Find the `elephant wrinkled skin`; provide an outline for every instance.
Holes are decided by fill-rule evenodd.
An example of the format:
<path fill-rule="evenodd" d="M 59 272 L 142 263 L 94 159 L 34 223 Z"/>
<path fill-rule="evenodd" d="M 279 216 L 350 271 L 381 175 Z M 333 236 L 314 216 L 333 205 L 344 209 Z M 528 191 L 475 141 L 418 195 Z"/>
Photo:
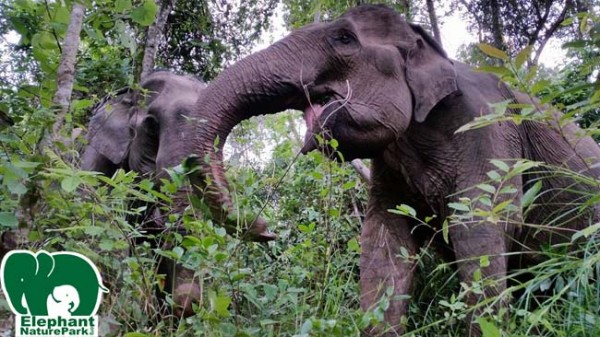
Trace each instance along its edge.
<path fill-rule="evenodd" d="M 472 305 L 484 297 L 494 296 L 506 289 L 505 275 L 510 268 L 536 263 L 533 254 L 517 254 L 509 258 L 508 252 L 538 251 L 542 245 L 568 242 L 574 230 L 582 229 L 598 218 L 598 210 L 594 209 L 560 225 L 554 224 L 541 233 L 514 224 L 531 223 L 544 224 L 548 214 L 568 211 L 585 201 L 576 191 L 580 186 L 572 180 L 538 170 L 518 176 L 511 181 L 517 192 L 504 197 L 517 199 L 536 181 L 543 177 L 542 189 L 536 201 L 537 207 L 527 213 L 526 220 L 517 210 L 508 218 L 492 223 L 483 218 L 464 224 L 449 226 L 449 245 L 435 234 L 451 211 L 446 204 L 461 197 L 475 198 L 481 192 L 470 187 L 490 179 L 485 174 L 494 168 L 490 159 L 527 159 L 567 168 L 595 178 L 599 176 L 600 149 L 591 138 L 575 136 L 580 130 L 575 124 L 567 124 L 559 131 L 555 124 L 527 121 L 518 126 L 511 122 L 501 122 L 467 132 L 455 133 L 457 129 L 480 115 L 492 113 L 489 104 L 509 100 L 524 103 L 531 102 L 527 96 L 510 90 L 495 76 L 472 71 L 467 65 L 448 59 L 445 53 L 421 27 L 405 22 L 398 13 L 384 6 L 360 6 L 350 10 L 333 22 L 312 24 L 301 28 L 266 49 L 251 55 L 228 68 L 201 93 L 194 114 L 203 115 L 210 111 L 219 116 L 200 126 L 196 143 L 202 156 L 212 158 L 209 163 L 201 163 L 200 173 L 212 181 L 209 203 L 230 205 L 220 150 L 213 147 L 216 138 L 224 140 L 234 126 L 242 120 L 256 115 L 276 113 L 290 108 L 304 110 L 308 131 L 303 152 L 319 149 L 328 152 L 334 150 L 325 145 L 318 145 L 314 135 L 320 133 L 327 139 L 335 138 L 339 143 L 337 149 L 346 159 L 372 158 L 372 180 L 369 191 L 369 206 L 362 229 L 360 267 L 361 307 L 370 310 L 389 286 L 395 295 L 410 294 L 415 268 L 412 262 L 398 257 L 402 247 L 412 256 L 431 238 L 457 262 L 460 281 L 471 284 L 475 270 L 480 268 L 478 256 L 489 256 L 489 266 L 481 269 L 481 276 L 495 281 L 495 286 L 486 287 L 483 295 L 470 294 L 466 301 Z M 373 332 L 383 332 L 393 336 L 402 333 L 401 317 L 407 313 L 406 297 L 391 298 L 385 317 L 389 329 L 375 327 Z M 430 229 L 417 225 L 414 220 L 387 212 L 401 204 L 413 205 L 419 215 L 437 214 Z M 469 316 L 471 336 L 482 334 Z"/>
<path fill-rule="evenodd" d="M 114 96 L 103 99 L 94 110 L 87 135 L 88 143 L 83 155 L 82 166 L 83 170 L 98 171 L 110 176 L 119 168 L 135 171 L 146 177 L 152 177 L 157 181 L 167 175 L 164 169 L 178 165 L 187 157 L 193 154 L 195 149 L 191 140 L 198 126 L 215 117 L 211 112 L 192 116 L 191 111 L 199 95 L 206 88 L 205 84 L 190 76 L 183 76 L 164 71 L 158 71 L 149 75 L 140 85 L 143 90 L 123 89 Z M 191 302 L 186 294 L 194 298 L 200 298 L 198 286 L 187 282 L 192 277 L 183 275 L 194 274 L 178 266 L 174 273 L 172 261 L 162 259 L 159 265 L 159 273 L 167 274 L 165 289 L 174 291 L 174 297 L 185 315 L 192 314 Z M 164 230 L 164 214 L 150 204 L 144 216 L 128 219 L 133 223 L 143 223 L 142 229 L 152 234 L 156 234 Z M 275 239 L 275 235 L 267 231 L 265 220 L 259 218 L 242 234 L 245 239 L 262 242 Z M 213 217 L 225 226 L 229 234 L 238 234 L 238 220 L 224 217 L 221 208 L 211 209 Z M 176 196 L 173 207 L 175 212 L 182 212 L 188 202 L 187 191 L 183 191 Z M 204 181 L 192 181 L 202 195 Z M 186 293 L 180 294 L 178 289 Z"/>

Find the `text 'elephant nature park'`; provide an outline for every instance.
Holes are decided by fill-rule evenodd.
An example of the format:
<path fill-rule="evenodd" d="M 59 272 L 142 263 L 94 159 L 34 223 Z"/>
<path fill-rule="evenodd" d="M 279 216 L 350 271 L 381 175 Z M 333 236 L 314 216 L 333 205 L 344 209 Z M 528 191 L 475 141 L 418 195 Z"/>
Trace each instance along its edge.
<path fill-rule="evenodd" d="M 103 294 L 109 291 L 104 286 L 98 269 L 90 259 L 83 255 L 73 252 L 58 252 L 50 253 L 42 250 L 35 253 L 27 250 L 15 250 L 10 252 L 5 256 L 0 265 L 0 281 L 9 306 L 15 317 L 15 337 L 40 337 L 44 336 L 63 337 L 98 337 L 98 318 L 96 314 Z M 73 277 L 73 271 L 77 271 L 77 276 Z"/>

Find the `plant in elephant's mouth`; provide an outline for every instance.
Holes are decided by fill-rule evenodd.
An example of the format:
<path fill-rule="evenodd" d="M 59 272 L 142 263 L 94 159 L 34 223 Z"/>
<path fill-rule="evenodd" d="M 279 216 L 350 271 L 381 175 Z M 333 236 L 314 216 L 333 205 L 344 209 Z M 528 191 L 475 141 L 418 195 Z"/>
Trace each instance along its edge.
<path fill-rule="evenodd" d="M 332 139 L 331 133 L 325 128 L 329 119 L 336 113 L 345 107 L 352 97 L 352 91 L 349 83 L 347 80 L 347 94 L 342 98 L 336 99 L 337 96 L 325 87 L 320 88 L 316 87 L 309 88 L 308 84 L 303 86 L 308 103 L 304 110 L 303 116 L 306 124 L 307 129 L 304 140 L 304 144 L 300 152 L 304 154 L 316 149 L 319 145 L 316 136 L 320 135 L 326 140 Z M 321 122 L 321 117 L 324 113 L 326 116 Z M 329 154 L 334 151 L 328 151 Z"/>

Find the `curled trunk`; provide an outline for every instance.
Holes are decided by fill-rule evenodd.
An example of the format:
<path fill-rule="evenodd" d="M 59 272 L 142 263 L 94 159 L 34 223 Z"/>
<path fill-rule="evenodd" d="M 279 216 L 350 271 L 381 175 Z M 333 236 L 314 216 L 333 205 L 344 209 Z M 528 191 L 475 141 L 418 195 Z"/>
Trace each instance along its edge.
<path fill-rule="evenodd" d="M 199 138 L 196 143 L 199 149 L 199 164 L 201 176 L 195 178 L 194 184 L 199 186 L 207 201 L 216 220 L 234 226 L 242 224 L 242 228 L 252 228 L 260 230 L 266 226 L 266 221 L 256 215 L 240 220 L 231 198 L 223 164 L 222 148 L 233 127 L 245 119 L 258 115 L 275 113 L 288 108 L 302 109 L 306 102 L 301 99 L 303 78 L 309 82 L 313 74 L 303 73 L 301 65 L 303 61 L 301 52 L 293 48 L 294 42 L 287 41 L 278 43 L 263 51 L 252 55 L 238 62 L 223 72 L 201 95 L 195 115 L 199 116 L 211 114 L 216 115 L 200 125 L 200 131 L 195 133 Z M 293 67 L 297 67 L 297 72 L 290 72 Z"/>

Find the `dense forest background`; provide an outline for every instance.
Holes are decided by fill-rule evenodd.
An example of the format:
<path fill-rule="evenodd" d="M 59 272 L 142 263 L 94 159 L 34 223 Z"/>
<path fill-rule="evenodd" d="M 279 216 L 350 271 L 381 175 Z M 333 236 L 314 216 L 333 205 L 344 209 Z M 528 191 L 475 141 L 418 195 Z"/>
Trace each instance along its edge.
<path fill-rule="evenodd" d="M 154 249 L 146 245 L 130 248 L 140 234 L 127 217 L 143 209 L 131 209 L 131 199 L 160 203 L 167 210 L 182 179 L 181 171 L 174 169 L 159 188 L 132 172 L 119 171 L 111 178 L 80 170 L 80 156 L 92 107 L 105 96 L 127 86 L 135 86 L 154 68 L 166 69 L 193 75 L 208 82 L 224 68 L 255 50 L 257 43 L 279 28 L 274 15 L 282 12 L 286 29 L 335 18 L 351 6 L 371 1 L 293 0 L 103 0 L 91 1 L 7 0 L 0 3 L 0 211 L 1 253 L 16 247 L 79 251 L 97 263 L 111 292 L 105 296 L 100 311 L 102 336 L 357 336 L 370 323 L 381 321 L 387 304 L 385 297 L 376 310 L 366 313 L 359 310 L 358 285 L 359 230 L 365 209 L 367 179 L 354 166 L 327 160 L 320 152 L 298 157 L 303 135 L 301 113 L 294 112 L 247 120 L 228 138 L 227 163 L 237 206 L 261 212 L 279 238 L 273 244 L 248 243 L 229 236 L 209 218 L 194 218 L 186 214 L 171 214 L 169 220 L 183 222 L 189 235 L 171 233 L 162 238 L 172 243 L 170 249 Z M 461 61 L 494 73 L 518 89 L 541 98 L 581 124 L 592 135 L 598 137 L 600 94 L 600 6 L 592 0 L 381 0 L 425 28 L 443 45 L 441 21 L 459 11 L 476 43 L 462 46 L 458 57 Z M 594 236 L 600 224 L 579 235 L 591 238 L 581 257 L 553 254 L 548 262 L 531 271 L 533 279 L 516 290 L 508 317 L 481 323 L 485 337 L 514 336 L 600 336 L 600 251 Z M 406 322 L 410 336 L 465 336 L 465 292 L 476 285 L 459 285 L 452 265 L 438 259 L 433 251 L 425 249 L 413 258 L 422 271 Z M 194 317 L 179 320 L 159 310 L 154 294 L 153 262 L 157 255 L 171 257 L 195 271 L 204 295 Z M 563 61 L 552 65 L 540 63 L 540 57 L 551 41 L 562 46 Z M 12 336 L 12 318 L 5 300 L 0 298 L 0 336 Z M 413 215 L 410 205 L 401 206 L 395 211 L 420 218 L 426 225 L 428 214 Z M 541 289 L 547 296 L 534 299 L 531 294 Z"/>

